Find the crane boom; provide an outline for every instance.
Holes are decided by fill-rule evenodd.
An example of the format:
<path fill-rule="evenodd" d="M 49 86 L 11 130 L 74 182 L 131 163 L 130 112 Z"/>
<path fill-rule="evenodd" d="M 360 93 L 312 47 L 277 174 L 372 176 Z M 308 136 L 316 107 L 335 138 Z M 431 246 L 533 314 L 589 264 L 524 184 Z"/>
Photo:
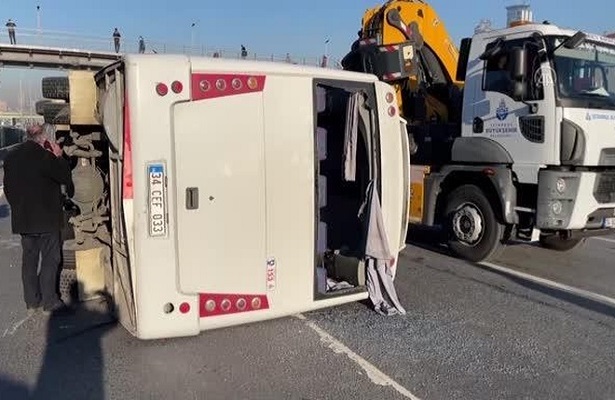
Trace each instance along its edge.
<path fill-rule="evenodd" d="M 437 59 L 439 66 L 432 66 L 431 73 L 435 75 L 434 80 L 460 83 L 455 80 L 459 53 L 447 30 L 445 25 L 440 19 L 435 10 L 429 4 L 422 0 L 390 0 L 383 5 L 366 11 L 362 23 L 362 35 L 366 38 L 375 38 L 382 45 L 389 45 L 400 44 L 412 40 L 412 35 L 419 35 L 419 54 L 424 53 L 424 58 L 428 57 Z"/>

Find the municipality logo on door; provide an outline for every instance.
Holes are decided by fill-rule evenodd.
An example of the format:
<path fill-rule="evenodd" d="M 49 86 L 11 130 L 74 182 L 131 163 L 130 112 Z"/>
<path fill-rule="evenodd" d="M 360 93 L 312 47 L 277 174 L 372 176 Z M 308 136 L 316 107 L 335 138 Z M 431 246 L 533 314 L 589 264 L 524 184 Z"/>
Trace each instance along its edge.
<path fill-rule="evenodd" d="M 509 113 L 509 111 L 508 107 L 507 107 L 504 99 L 502 99 L 499 105 L 496 110 L 496 116 L 498 120 L 502 121 L 506 119 Z"/>

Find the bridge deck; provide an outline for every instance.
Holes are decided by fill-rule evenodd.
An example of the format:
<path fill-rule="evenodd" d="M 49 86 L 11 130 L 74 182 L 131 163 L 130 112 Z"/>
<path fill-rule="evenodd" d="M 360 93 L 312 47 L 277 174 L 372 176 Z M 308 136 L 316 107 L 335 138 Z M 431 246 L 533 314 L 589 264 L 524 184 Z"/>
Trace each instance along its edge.
<path fill-rule="evenodd" d="M 16 67 L 62 69 L 74 69 L 97 70 L 102 68 L 117 60 L 121 59 L 122 55 L 108 52 L 97 52 L 85 50 L 35 46 L 27 46 L 0 44 L 0 67 L 10 66 L 11 67 Z"/>

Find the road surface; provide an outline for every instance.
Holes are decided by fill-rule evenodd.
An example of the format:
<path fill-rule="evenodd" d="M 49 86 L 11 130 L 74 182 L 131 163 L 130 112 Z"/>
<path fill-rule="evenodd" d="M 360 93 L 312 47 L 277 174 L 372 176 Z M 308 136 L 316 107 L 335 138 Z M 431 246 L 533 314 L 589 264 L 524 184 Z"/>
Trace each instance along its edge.
<path fill-rule="evenodd" d="M 148 342 L 138 341 L 103 316 L 84 313 L 69 318 L 48 320 L 42 316 L 27 318 L 21 300 L 19 241 L 10 233 L 8 208 L 0 201 L 0 382 L 0 399 L 42 398 L 49 399 L 348 399 L 580 399 L 615 399 L 615 305 L 511 275 L 505 270 L 470 264 L 418 245 L 411 245 L 401 254 L 396 286 L 408 315 L 382 318 L 363 304 L 353 304 L 294 317 L 204 333 L 196 337 Z M 568 254 L 555 254 L 523 245 L 509 247 L 495 265 L 543 278 L 567 288 L 571 286 L 606 296 L 615 296 L 615 237 L 589 240 L 586 245 Z"/>

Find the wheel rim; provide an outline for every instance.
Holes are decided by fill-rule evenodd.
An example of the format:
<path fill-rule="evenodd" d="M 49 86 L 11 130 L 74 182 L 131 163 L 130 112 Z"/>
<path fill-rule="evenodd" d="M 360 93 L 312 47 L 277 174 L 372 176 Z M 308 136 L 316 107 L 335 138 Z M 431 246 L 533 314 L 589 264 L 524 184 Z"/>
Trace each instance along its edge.
<path fill-rule="evenodd" d="M 482 213 L 474 204 L 468 203 L 464 203 L 453 213 L 452 224 L 453 232 L 457 240 L 467 245 L 476 245 L 482 239 L 484 232 L 484 219 Z"/>

